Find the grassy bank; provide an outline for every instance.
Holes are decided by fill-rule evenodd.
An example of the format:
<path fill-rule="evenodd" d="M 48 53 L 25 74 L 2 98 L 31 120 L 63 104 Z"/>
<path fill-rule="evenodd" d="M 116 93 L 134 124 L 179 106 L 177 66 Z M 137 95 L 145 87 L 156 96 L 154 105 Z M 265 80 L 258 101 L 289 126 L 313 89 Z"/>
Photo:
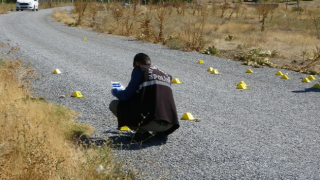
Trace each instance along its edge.
<path fill-rule="evenodd" d="M 163 44 L 173 49 L 178 49 L 186 51 L 196 51 L 236 60 L 251 61 L 250 65 L 255 65 L 255 67 L 260 67 L 264 65 L 275 67 L 286 68 L 302 72 L 320 72 L 318 64 L 319 61 L 311 66 L 305 67 L 317 58 L 317 46 L 319 46 L 320 36 L 320 0 L 312 1 L 300 1 L 301 12 L 296 12 L 297 7 L 296 2 L 292 2 L 286 7 L 285 3 L 278 3 L 266 1 L 260 5 L 253 7 L 251 5 L 243 3 L 226 3 L 216 1 L 210 2 L 206 1 L 199 5 L 195 1 L 191 3 L 175 2 L 160 3 L 158 4 L 139 5 L 139 1 L 133 1 L 133 3 L 125 6 L 120 3 L 115 2 L 102 4 L 89 1 L 75 1 L 71 17 L 64 23 L 70 26 L 78 26 L 86 28 L 91 28 L 96 31 L 124 36 L 129 36 L 140 40 L 145 41 Z M 52 16 L 58 21 L 66 20 L 67 12 L 61 12 L 55 11 Z M 251 50 L 258 51 L 257 57 L 251 58 L 250 55 Z M 260 56 L 259 58 L 259 53 L 265 51 L 274 53 Z M 279 7 L 274 8 L 267 4 L 274 4 Z"/>
<path fill-rule="evenodd" d="M 28 67 L 28 64 L 13 56 L 4 58 L 0 56 L 0 161 L 0 179 L 85 179 L 135 179 L 130 170 L 123 170 L 120 163 L 116 161 L 109 147 L 105 145 L 87 147 L 87 144 L 77 145 L 71 142 L 82 137 L 89 136 L 93 129 L 91 126 L 77 123 L 72 119 L 78 116 L 74 111 L 62 106 L 46 102 L 44 98 L 34 97 L 29 93 L 29 85 L 30 81 L 37 80 L 36 72 Z M 10 41 L 6 43 L 2 43 L 0 47 L 8 49 L 7 56 L 20 49 L 18 45 L 14 47 L 10 47 Z"/>
<path fill-rule="evenodd" d="M 10 4 L 3 3 L 1 4 L 0 2 L 0 15 L 3 14 L 7 14 L 9 10 L 10 10 L 12 5 Z"/>

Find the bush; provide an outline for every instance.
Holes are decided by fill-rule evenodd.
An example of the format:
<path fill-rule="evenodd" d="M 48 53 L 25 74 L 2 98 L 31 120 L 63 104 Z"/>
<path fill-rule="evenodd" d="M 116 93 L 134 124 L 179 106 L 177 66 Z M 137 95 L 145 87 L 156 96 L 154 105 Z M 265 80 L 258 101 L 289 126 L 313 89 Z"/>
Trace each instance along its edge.
<path fill-rule="evenodd" d="M 236 37 L 231 35 L 228 35 L 225 39 L 225 41 L 231 41 L 236 39 Z"/>
<path fill-rule="evenodd" d="M 165 41 L 164 44 L 171 49 L 179 50 L 183 48 L 184 46 L 182 42 L 176 38 L 172 38 L 170 35 L 170 38 Z"/>
<path fill-rule="evenodd" d="M 215 55 L 219 55 L 219 51 L 216 47 L 212 46 L 210 47 L 209 47 L 203 51 L 201 52 L 204 54 Z"/>
<path fill-rule="evenodd" d="M 263 66 L 267 66 L 272 67 L 273 65 L 273 63 L 269 62 L 268 58 L 265 58 L 266 56 L 269 57 L 272 55 L 272 52 L 268 51 L 264 51 L 259 48 L 255 49 L 252 49 L 249 51 L 245 53 L 240 53 L 236 55 L 235 54 L 235 59 L 242 61 L 244 61 L 243 65 L 248 65 L 257 68 L 262 68 Z M 276 53 L 277 55 L 277 51 L 273 51 L 274 56 Z"/>
<path fill-rule="evenodd" d="M 292 12 L 294 12 L 298 11 L 298 8 L 296 7 L 292 7 Z M 299 12 L 303 12 L 305 10 L 303 8 L 299 7 Z"/>
<path fill-rule="evenodd" d="M 6 8 L 8 8 L 6 5 L 6 7 L 2 5 L 0 5 L 0 14 L 7 14 L 8 13 L 8 9 Z"/>

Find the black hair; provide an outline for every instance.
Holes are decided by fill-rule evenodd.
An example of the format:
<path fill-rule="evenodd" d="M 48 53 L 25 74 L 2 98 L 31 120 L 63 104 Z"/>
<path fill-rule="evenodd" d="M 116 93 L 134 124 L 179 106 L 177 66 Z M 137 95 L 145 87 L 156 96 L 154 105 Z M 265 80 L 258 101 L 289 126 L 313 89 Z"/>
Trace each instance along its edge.
<path fill-rule="evenodd" d="M 151 64 L 151 60 L 149 56 L 143 53 L 139 53 L 137 54 L 136 54 L 134 58 L 133 65 L 135 68 L 135 62 L 138 62 L 143 65 L 149 65 Z"/>

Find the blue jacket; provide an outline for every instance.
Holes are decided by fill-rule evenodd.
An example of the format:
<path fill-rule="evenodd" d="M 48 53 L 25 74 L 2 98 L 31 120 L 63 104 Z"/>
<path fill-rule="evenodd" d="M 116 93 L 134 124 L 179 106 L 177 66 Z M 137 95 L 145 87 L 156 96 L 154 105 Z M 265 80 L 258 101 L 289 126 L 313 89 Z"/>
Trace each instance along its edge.
<path fill-rule="evenodd" d="M 125 89 L 125 90 L 112 89 L 112 94 L 120 100 L 129 100 L 136 92 L 138 95 L 139 86 L 143 78 L 142 72 L 140 66 L 138 66 L 134 68 L 131 76 L 131 79 L 128 85 Z"/>

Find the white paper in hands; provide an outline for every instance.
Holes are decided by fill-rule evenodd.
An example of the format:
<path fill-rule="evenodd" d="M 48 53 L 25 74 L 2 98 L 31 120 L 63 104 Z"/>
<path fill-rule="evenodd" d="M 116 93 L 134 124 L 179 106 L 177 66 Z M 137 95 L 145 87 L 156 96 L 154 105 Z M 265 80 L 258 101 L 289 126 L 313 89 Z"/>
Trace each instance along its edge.
<path fill-rule="evenodd" d="M 115 88 L 119 90 L 124 90 L 125 88 L 126 87 L 122 86 L 120 82 L 112 82 L 111 80 L 111 82 L 113 89 Z"/>

